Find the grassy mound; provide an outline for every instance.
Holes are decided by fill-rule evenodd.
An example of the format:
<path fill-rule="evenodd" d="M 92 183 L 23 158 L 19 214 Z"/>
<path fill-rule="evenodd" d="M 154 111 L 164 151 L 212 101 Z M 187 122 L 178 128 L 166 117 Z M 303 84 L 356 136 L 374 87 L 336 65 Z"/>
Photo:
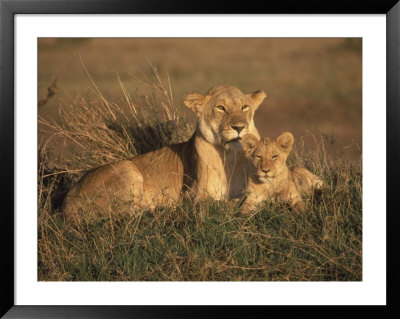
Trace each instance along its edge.
<path fill-rule="evenodd" d="M 80 224 L 70 225 L 60 215 L 60 205 L 67 190 L 83 171 L 108 163 L 128 158 L 170 144 L 186 140 L 194 130 L 193 123 L 188 123 L 174 103 L 169 82 L 163 82 L 154 68 L 155 82 L 149 82 L 150 95 L 130 97 L 121 81 L 123 103 L 119 105 L 109 103 L 95 87 L 96 99 L 90 102 L 79 99 L 61 109 L 59 123 L 40 118 L 39 123 L 51 136 L 45 143 L 39 143 L 38 158 L 38 278 L 42 281 L 165 281 L 169 280 L 190 281 L 339 281 L 362 281 L 362 177 L 361 162 L 347 162 L 339 158 L 334 161 L 327 160 L 322 139 L 317 139 L 313 150 L 306 150 L 298 140 L 289 160 L 290 164 L 306 167 L 323 179 L 327 185 L 319 196 L 306 198 L 307 211 L 299 216 L 283 205 L 271 202 L 249 216 L 240 216 L 235 202 L 209 201 L 194 203 L 185 199 L 173 206 L 159 207 L 153 212 L 140 211 L 136 213 L 110 210 L 107 217 L 84 219 Z M 53 139 L 67 140 L 69 145 L 61 152 L 53 147 L 61 143 L 49 143 Z"/>

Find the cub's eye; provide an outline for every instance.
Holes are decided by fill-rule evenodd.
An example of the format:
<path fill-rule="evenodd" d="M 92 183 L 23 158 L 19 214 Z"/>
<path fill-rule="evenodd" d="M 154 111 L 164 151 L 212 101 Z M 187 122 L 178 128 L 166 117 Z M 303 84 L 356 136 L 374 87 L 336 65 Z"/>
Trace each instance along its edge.
<path fill-rule="evenodd" d="M 249 108 L 249 106 L 247 105 L 243 105 L 242 107 L 242 111 L 247 111 Z"/>
<path fill-rule="evenodd" d="M 272 159 L 276 159 L 278 156 L 279 155 L 274 155 L 273 154 Z"/>
<path fill-rule="evenodd" d="M 261 159 L 261 156 L 257 155 L 254 155 L 254 158 L 258 160 Z"/>
<path fill-rule="evenodd" d="M 226 110 L 224 106 L 220 105 L 216 106 L 217 109 L 222 112 L 226 112 Z"/>

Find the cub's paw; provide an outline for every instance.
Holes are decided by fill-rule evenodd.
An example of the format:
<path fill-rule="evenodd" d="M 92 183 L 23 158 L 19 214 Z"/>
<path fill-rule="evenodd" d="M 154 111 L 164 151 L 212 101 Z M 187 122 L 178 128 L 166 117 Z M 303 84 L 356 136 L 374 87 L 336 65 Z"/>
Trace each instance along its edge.
<path fill-rule="evenodd" d="M 295 213 L 302 213 L 306 210 L 306 206 L 305 205 L 302 201 L 297 201 L 299 202 L 294 203 L 292 207 Z"/>
<path fill-rule="evenodd" d="M 319 190 L 325 187 L 326 186 L 324 182 L 322 180 L 318 179 L 319 180 L 314 181 L 314 186 L 313 184 L 314 190 Z"/>

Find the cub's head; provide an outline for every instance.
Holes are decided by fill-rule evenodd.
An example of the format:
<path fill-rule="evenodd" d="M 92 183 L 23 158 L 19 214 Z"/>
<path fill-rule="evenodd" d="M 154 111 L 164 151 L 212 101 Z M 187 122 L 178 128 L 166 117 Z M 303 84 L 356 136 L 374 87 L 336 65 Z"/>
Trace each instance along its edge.
<path fill-rule="evenodd" d="M 291 151 L 294 142 L 294 138 L 292 134 L 288 132 L 285 132 L 275 139 L 268 138 L 264 138 L 260 140 L 255 136 L 251 134 L 244 135 L 242 140 L 245 156 L 249 158 L 253 166 L 257 176 L 260 182 L 266 182 L 270 179 L 275 178 L 281 174 L 287 167 L 286 164 L 286 160 Z"/>
<path fill-rule="evenodd" d="M 245 134 L 250 133 L 259 136 L 257 129 L 255 127 L 253 118 L 256 110 L 266 97 L 266 94 L 262 91 L 257 91 L 247 94 L 242 93 L 237 87 L 222 85 L 211 88 L 205 95 L 197 93 L 191 93 L 185 96 L 184 103 L 193 110 L 198 118 L 198 130 L 203 137 L 209 142 L 213 144 L 222 146 L 228 150 L 235 150 L 242 149 L 241 139 Z"/>

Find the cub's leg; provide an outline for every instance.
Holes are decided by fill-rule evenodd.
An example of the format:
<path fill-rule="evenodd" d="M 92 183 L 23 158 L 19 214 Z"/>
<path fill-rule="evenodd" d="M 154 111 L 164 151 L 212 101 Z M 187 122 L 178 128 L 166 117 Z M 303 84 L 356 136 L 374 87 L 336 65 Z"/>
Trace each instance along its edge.
<path fill-rule="evenodd" d="M 266 190 L 254 188 L 249 185 L 248 189 L 246 192 L 246 196 L 241 206 L 240 210 L 242 214 L 249 214 L 251 211 L 256 209 L 259 204 L 268 199 L 268 191 Z"/>
<path fill-rule="evenodd" d="M 242 205 L 241 204 L 240 213 L 243 214 L 248 214 L 257 207 L 256 203 L 252 201 L 247 197 L 244 201 Z"/>
<path fill-rule="evenodd" d="M 301 199 L 300 201 L 294 202 L 291 204 L 291 206 L 295 213 L 299 214 L 304 212 L 306 209 L 306 207 L 303 201 Z"/>
<path fill-rule="evenodd" d="M 294 167 L 290 169 L 292 173 L 293 181 L 300 192 L 305 193 L 311 194 L 314 190 L 318 190 L 324 187 L 324 183 L 319 177 L 315 175 L 305 168 L 301 167 Z"/>
<path fill-rule="evenodd" d="M 301 213 L 305 211 L 306 207 L 295 184 L 296 183 L 290 182 L 288 187 L 286 196 L 284 196 L 287 201 L 288 201 L 293 210 L 297 213 Z"/>

